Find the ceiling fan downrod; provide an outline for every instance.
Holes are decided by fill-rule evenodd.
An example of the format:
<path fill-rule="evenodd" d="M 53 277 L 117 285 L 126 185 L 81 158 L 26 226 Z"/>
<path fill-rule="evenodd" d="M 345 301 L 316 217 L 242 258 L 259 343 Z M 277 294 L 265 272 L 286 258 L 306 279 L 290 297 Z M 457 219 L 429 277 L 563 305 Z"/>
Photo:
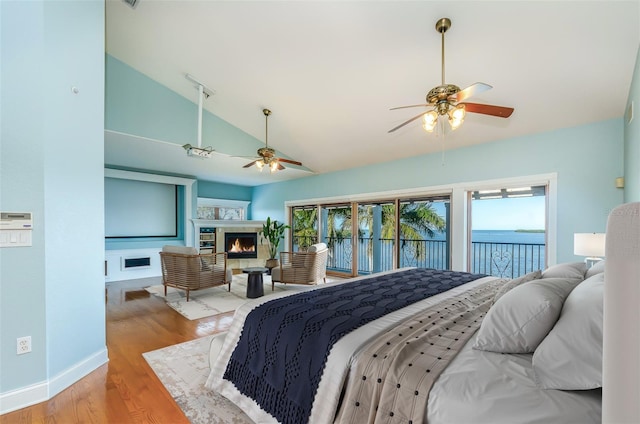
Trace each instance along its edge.
<path fill-rule="evenodd" d="M 447 30 L 451 27 L 451 20 L 448 18 L 440 18 L 436 23 L 435 27 L 438 32 L 441 33 L 441 52 L 442 74 L 442 85 L 445 86 L 445 39 L 444 35 Z"/>

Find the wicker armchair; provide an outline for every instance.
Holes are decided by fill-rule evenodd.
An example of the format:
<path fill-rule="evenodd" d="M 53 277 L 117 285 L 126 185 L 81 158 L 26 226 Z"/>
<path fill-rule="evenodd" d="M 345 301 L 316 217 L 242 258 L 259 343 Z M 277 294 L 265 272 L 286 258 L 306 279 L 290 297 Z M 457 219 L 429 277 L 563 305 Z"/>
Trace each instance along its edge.
<path fill-rule="evenodd" d="M 326 283 L 326 268 L 328 252 L 326 244 L 322 243 L 311 245 L 306 252 L 280 252 L 280 265 L 272 270 L 272 291 L 275 286 L 275 282 L 280 282 L 286 284 L 317 284 L 322 280 Z"/>
<path fill-rule="evenodd" d="M 170 246 L 164 246 L 162 252 L 160 252 L 162 273 L 165 295 L 166 297 L 168 286 L 186 290 L 186 298 L 188 303 L 190 291 L 191 291 L 228 284 L 229 291 L 231 286 L 232 274 L 231 270 L 227 268 L 227 253 L 198 254 L 196 249 L 192 247 Z"/>

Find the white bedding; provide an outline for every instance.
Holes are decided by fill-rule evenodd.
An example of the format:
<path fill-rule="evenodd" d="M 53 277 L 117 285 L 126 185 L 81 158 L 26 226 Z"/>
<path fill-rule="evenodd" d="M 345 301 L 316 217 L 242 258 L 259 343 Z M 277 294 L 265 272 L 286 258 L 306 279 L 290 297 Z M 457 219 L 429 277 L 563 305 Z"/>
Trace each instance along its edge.
<path fill-rule="evenodd" d="M 498 423 L 514 423 L 514 417 L 522 417 L 522 422 L 560 422 L 551 418 L 568 410 L 575 411 L 575 415 L 568 415 L 564 422 L 571 423 L 600 422 L 600 401 L 598 392 L 581 393 L 550 391 L 542 391 L 536 388 L 531 377 L 531 355 L 504 355 L 471 350 L 473 337 L 461 353 L 436 382 L 429 397 L 428 420 L 430 424 L 485 422 Z M 359 348 L 379 332 L 392 328 L 396 323 L 437 302 L 496 279 L 494 277 L 485 277 L 446 292 L 421 301 L 371 322 L 350 333 L 335 343 L 329 355 L 313 406 L 309 423 L 331 423 L 337 410 L 343 385 L 353 359 Z M 265 300 L 259 299 L 249 302 L 237 310 L 231 327 L 205 386 L 222 394 L 237 405 L 257 423 L 276 423 L 275 419 L 259 407 L 255 402 L 238 391 L 232 383 L 222 379 L 228 361 L 240 336 L 244 320 L 250 311 L 262 302 L 275 298 L 271 297 Z M 317 289 L 327 285 L 310 288 Z"/>
<path fill-rule="evenodd" d="M 543 390 L 537 387 L 533 379 L 533 372 L 531 364 L 532 354 L 504 354 L 471 349 L 473 337 L 439 377 L 431 391 L 428 402 L 428 424 L 463 424 L 467 423 L 482 424 L 515 424 L 520 423 L 539 424 L 578 424 L 601 423 L 601 390 L 577 391 Z"/>

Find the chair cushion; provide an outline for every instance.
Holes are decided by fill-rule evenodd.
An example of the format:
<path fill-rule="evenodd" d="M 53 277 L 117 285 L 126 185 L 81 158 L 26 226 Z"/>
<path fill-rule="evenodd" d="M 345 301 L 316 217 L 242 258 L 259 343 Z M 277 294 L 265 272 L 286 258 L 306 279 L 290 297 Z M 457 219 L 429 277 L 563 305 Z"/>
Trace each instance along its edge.
<path fill-rule="evenodd" d="M 168 253 L 173 253 L 191 255 L 197 255 L 198 253 L 197 249 L 195 247 L 183 246 L 176 246 L 167 245 L 163 246 L 162 251 Z"/>
<path fill-rule="evenodd" d="M 327 248 L 327 245 L 324 243 L 316 243 L 318 244 L 314 244 L 308 247 L 307 252 L 310 253 L 314 253 L 320 251 L 321 251 Z"/>
<path fill-rule="evenodd" d="M 316 257 L 315 253 L 317 253 L 326 249 L 327 249 L 327 245 L 324 243 L 318 243 L 310 246 L 307 250 L 308 255 L 305 255 L 305 259 L 304 268 L 308 268 L 312 267 L 315 263 Z"/>

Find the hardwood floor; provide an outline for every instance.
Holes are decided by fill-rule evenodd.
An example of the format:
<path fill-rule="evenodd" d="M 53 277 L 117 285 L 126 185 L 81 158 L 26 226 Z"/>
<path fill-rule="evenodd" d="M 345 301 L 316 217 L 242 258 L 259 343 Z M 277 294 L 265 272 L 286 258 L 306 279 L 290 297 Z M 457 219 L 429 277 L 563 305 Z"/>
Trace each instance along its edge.
<path fill-rule="evenodd" d="M 142 353 L 213 334 L 228 329 L 234 312 L 191 321 L 183 317 L 165 304 L 163 299 L 150 295 L 142 287 L 160 283 L 160 278 L 108 283 L 107 288 L 106 319 L 106 331 L 109 362 L 48 401 L 0 416 L 0 424 L 29 423 L 65 424 L 70 423 L 166 423 L 177 424 L 189 422 L 143 358 Z"/>

